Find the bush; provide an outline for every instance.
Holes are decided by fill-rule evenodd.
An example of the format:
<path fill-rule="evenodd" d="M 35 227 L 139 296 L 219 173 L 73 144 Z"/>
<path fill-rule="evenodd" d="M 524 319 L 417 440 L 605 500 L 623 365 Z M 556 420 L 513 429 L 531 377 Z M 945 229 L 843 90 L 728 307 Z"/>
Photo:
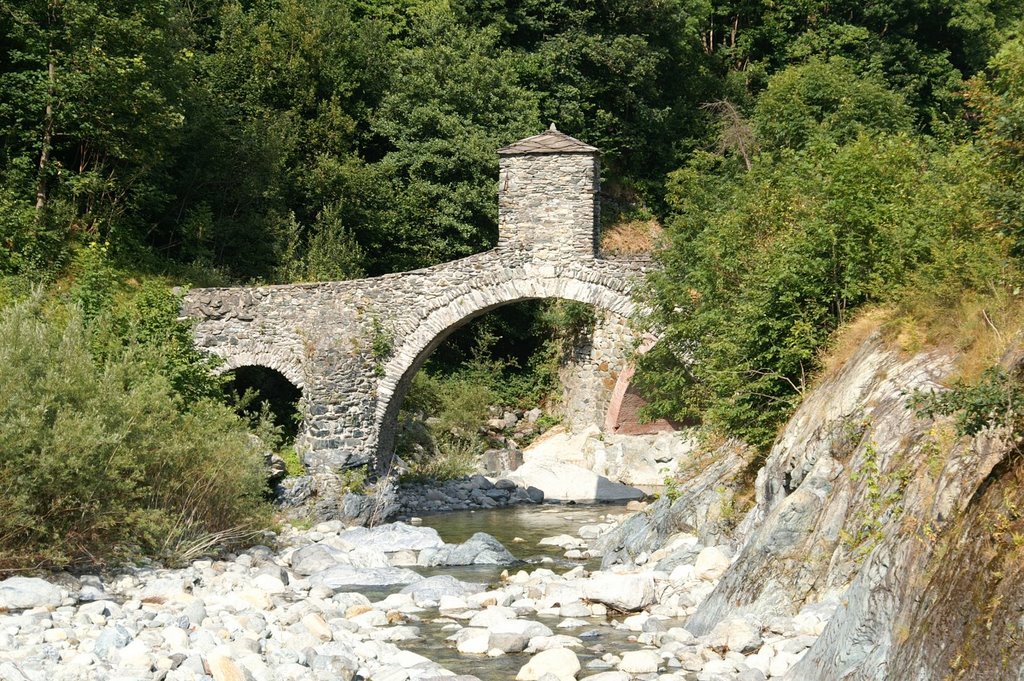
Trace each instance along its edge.
<path fill-rule="evenodd" d="M 196 399 L 184 410 L 169 379 L 152 368 L 159 364 L 150 348 L 136 345 L 98 357 L 93 351 L 80 308 L 62 305 L 44 307 L 39 294 L 7 308 L 0 323 L 0 492 L 4 512 L 0 518 L 0 570 L 117 562 L 146 554 L 172 561 L 186 560 L 217 543 L 229 543 L 265 526 L 270 516 L 263 500 L 265 475 L 260 454 L 244 424 L 225 405 L 210 399 Z"/>
<path fill-rule="evenodd" d="M 424 482 L 449 480 L 463 478 L 473 473 L 476 469 L 477 459 L 483 451 L 482 443 L 478 439 L 457 436 L 449 434 L 442 434 L 435 439 L 435 451 L 419 460 L 411 462 L 409 472 L 402 475 L 401 482 Z"/>

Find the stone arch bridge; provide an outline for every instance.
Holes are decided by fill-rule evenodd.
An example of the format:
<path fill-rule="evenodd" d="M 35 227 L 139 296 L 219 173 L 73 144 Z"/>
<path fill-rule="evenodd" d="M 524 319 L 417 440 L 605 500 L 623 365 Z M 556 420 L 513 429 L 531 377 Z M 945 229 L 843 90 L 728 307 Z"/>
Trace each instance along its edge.
<path fill-rule="evenodd" d="M 600 257 L 597 247 L 599 172 L 599 150 L 552 129 L 499 150 L 499 243 L 490 251 L 429 268 L 352 281 L 271 286 L 193 289 L 185 296 L 184 312 L 196 320 L 195 337 L 198 347 L 223 359 L 222 370 L 254 365 L 276 369 L 302 390 L 303 423 L 297 445 L 307 466 L 318 473 L 385 459 L 393 450 L 399 409 L 416 371 L 449 334 L 473 318 L 503 305 L 528 299 L 559 298 L 591 304 L 605 311 L 621 330 L 635 308 L 630 296 L 634 278 L 644 272 L 648 261 Z"/>

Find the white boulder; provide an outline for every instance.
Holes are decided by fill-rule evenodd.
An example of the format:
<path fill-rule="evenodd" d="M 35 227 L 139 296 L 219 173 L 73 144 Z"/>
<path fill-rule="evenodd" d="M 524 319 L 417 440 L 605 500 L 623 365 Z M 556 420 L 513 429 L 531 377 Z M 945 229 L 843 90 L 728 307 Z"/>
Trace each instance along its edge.
<path fill-rule="evenodd" d="M 63 595 L 60 588 L 40 578 L 20 577 L 11 577 L 0 582 L 0 609 L 13 610 L 18 610 L 39 607 L 59 607 L 63 599 Z"/>
<path fill-rule="evenodd" d="M 693 574 L 695 578 L 708 581 L 719 579 L 730 565 L 730 560 L 720 548 L 711 546 L 703 549 L 698 555 L 694 565 L 694 570 Z"/>
<path fill-rule="evenodd" d="M 556 648 L 541 652 L 531 658 L 527 664 L 522 667 L 516 677 L 516 681 L 538 681 L 548 674 L 555 676 L 561 681 L 574 681 L 576 674 L 580 671 L 581 666 L 575 652 L 565 648 Z"/>

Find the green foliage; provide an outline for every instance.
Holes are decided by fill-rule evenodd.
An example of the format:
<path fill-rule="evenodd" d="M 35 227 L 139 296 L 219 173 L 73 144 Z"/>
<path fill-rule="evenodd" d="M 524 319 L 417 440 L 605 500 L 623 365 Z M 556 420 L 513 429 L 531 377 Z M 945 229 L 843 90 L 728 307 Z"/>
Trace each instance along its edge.
<path fill-rule="evenodd" d="M 434 419 L 431 429 L 435 434 L 448 434 L 467 439 L 475 439 L 481 427 L 485 425 L 488 418 L 488 407 L 496 402 L 496 397 L 490 386 L 490 381 L 485 379 L 481 364 L 449 377 L 437 377 L 423 370 L 415 375 L 404 409 L 421 413 Z"/>
<path fill-rule="evenodd" d="M 86 321 L 90 321 L 111 304 L 116 289 L 117 279 L 107 257 L 107 246 L 93 242 L 78 251 L 75 261 L 77 273 L 72 292 L 73 298 L 81 308 Z"/>
<path fill-rule="evenodd" d="M 384 372 L 384 365 L 394 352 L 394 341 L 393 334 L 388 330 L 384 326 L 378 318 L 374 317 L 371 321 L 370 353 L 374 366 L 374 371 L 378 376 L 382 376 Z"/>
<path fill-rule="evenodd" d="M 768 87 L 758 99 L 753 115 L 756 136 L 765 151 L 798 150 L 815 141 L 825 140 L 841 145 L 853 141 L 863 132 L 907 133 L 912 129 L 913 115 L 902 97 L 888 89 L 883 81 L 874 77 L 860 77 L 846 60 L 835 58 L 827 62 L 814 59 L 805 64 L 782 71 L 769 81 Z"/>
<path fill-rule="evenodd" d="M 664 496 L 668 499 L 670 504 L 674 504 L 682 496 L 682 492 L 678 485 L 679 481 L 675 477 L 670 475 L 665 477 L 663 481 L 664 485 Z"/>
<path fill-rule="evenodd" d="M 979 380 L 974 384 L 959 380 L 947 390 L 939 392 L 918 390 L 909 397 L 907 403 L 921 418 L 934 418 L 938 416 L 953 416 L 958 435 L 973 436 L 991 428 L 1006 428 L 1015 440 L 1024 435 L 1024 387 L 1018 379 L 1008 374 L 1003 368 L 996 366 L 985 370 Z"/>
<path fill-rule="evenodd" d="M 363 496 L 366 492 L 368 474 L 366 466 L 361 467 L 343 469 L 339 474 L 339 478 L 341 489 L 345 492 Z"/>
<path fill-rule="evenodd" d="M 431 7 L 414 17 L 410 35 L 397 59 L 397 77 L 371 120 L 374 132 L 386 139 L 389 148 L 375 169 L 390 178 L 380 230 L 372 247 L 375 252 L 388 252 L 392 268 L 409 269 L 484 250 L 496 243 L 497 227 L 494 200 L 497 165 L 496 149 L 539 128 L 536 94 L 521 84 L 513 55 L 497 47 L 495 30 L 474 31 L 459 24 L 449 10 Z"/>
<path fill-rule="evenodd" d="M 4 513 L 0 521 L 0 563 L 5 569 L 129 560 L 143 553 L 171 560 L 192 555 L 216 541 L 231 543 L 266 525 L 268 517 L 262 498 L 266 480 L 261 458 L 243 423 L 224 405 L 209 399 L 194 400 L 183 410 L 168 379 L 153 369 L 152 349 L 141 346 L 126 347 L 122 352 L 104 357 L 94 355 L 83 318 L 75 308 L 44 307 L 39 296 L 7 308 L 0 322 L 0 470 Z"/>
<path fill-rule="evenodd" d="M 967 93 L 969 102 L 982 118 L 977 140 L 993 174 L 986 188 L 995 213 L 995 225 L 999 234 L 1010 239 L 1014 255 L 1024 256 L 1024 145 L 1021 141 L 1024 137 L 1024 38 L 1019 36 L 1004 45 L 990 63 L 988 74 L 981 74 L 972 81 Z"/>
<path fill-rule="evenodd" d="M 18 196 L 11 186 L 0 186 L 0 275 L 15 275 L 23 273 L 44 277 L 52 276 L 66 264 L 67 250 L 67 236 L 62 230 L 54 228 L 48 221 L 40 222 L 36 217 L 34 208 L 30 202 Z"/>
<path fill-rule="evenodd" d="M 483 451 L 481 444 L 471 438 L 447 434 L 437 438 L 435 451 L 429 456 L 411 462 L 409 471 L 401 475 L 401 483 L 426 483 L 464 478 L 475 471 L 478 458 Z"/>
<path fill-rule="evenodd" d="M 597 313 L 594 306 L 569 300 L 557 299 L 543 307 L 541 312 L 540 323 L 548 328 L 551 335 L 558 345 L 560 356 L 564 356 L 575 348 L 579 347 L 586 343 L 592 335 L 597 319 Z"/>
<path fill-rule="evenodd" d="M 181 319 L 182 296 L 174 293 L 157 280 L 148 280 L 97 319 L 92 330 L 94 350 L 100 358 L 113 358 L 131 348 L 146 348 L 147 354 L 143 359 L 165 378 L 184 407 L 203 399 L 222 399 L 224 379 L 212 373 L 219 360 L 200 352 L 195 346 L 192 335 L 192 321 Z"/>
<path fill-rule="evenodd" d="M 289 445 L 282 448 L 279 453 L 285 464 L 286 475 L 290 477 L 296 477 L 305 475 L 305 468 L 302 463 L 300 458 L 293 445 Z"/>
<path fill-rule="evenodd" d="M 979 179 L 985 175 L 977 154 L 969 148 L 937 151 L 925 141 L 894 130 L 904 114 L 874 116 L 874 104 L 867 105 L 867 114 L 841 113 L 841 100 L 823 100 L 817 88 L 804 85 L 827 73 L 826 84 L 846 79 L 846 92 L 875 91 L 869 80 L 857 85 L 852 74 L 820 64 L 784 72 L 772 81 L 757 111 L 764 121 L 796 121 L 801 119 L 768 113 L 778 108 L 810 112 L 790 129 L 772 128 L 774 149 L 757 157 L 749 173 L 729 158 L 702 155 L 670 178 L 669 203 L 676 211 L 666 226 L 673 243 L 662 255 L 664 271 L 650 276 L 650 297 L 655 307 L 651 325 L 665 330 L 662 342 L 642 359 L 640 380 L 651 398 L 649 414 L 682 420 L 701 418 L 722 431 L 741 436 L 763 451 L 802 395 L 834 330 L 860 305 L 932 295 L 939 297 L 960 295 L 964 289 L 998 283 L 1004 262 L 999 244 L 986 239 L 984 197 Z M 785 97 L 775 95 L 777 81 L 791 90 Z"/>

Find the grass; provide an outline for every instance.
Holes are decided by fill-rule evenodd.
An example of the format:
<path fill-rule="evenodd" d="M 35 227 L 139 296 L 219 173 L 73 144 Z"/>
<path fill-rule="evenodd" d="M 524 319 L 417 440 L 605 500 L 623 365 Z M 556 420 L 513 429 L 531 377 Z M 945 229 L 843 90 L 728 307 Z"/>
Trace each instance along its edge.
<path fill-rule="evenodd" d="M 470 475 L 475 471 L 478 458 L 482 452 L 480 443 L 472 439 L 452 435 L 439 437 L 436 443 L 436 452 L 434 456 L 430 456 L 411 464 L 409 471 L 400 477 L 403 484 L 458 479 Z"/>
<path fill-rule="evenodd" d="M 305 475 L 305 469 L 298 454 L 295 449 L 294 445 L 289 445 L 282 448 L 279 455 L 285 463 L 287 477 L 297 477 Z"/>
<path fill-rule="evenodd" d="M 911 297 L 901 307 L 900 314 L 886 328 L 887 336 L 899 340 L 900 336 L 914 335 L 924 339 L 919 347 L 906 349 L 920 350 L 927 346 L 945 350 L 956 356 L 955 370 L 947 379 L 950 383 L 959 380 L 969 383 L 977 380 L 984 370 L 998 363 L 1024 329 L 1024 301 L 1020 295 L 1005 287 L 994 287 L 984 293 L 966 290 L 953 306 L 932 301 L 925 296 Z"/>
<path fill-rule="evenodd" d="M 602 230 L 600 237 L 600 249 L 603 253 L 619 255 L 651 253 L 659 247 L 664 237 L 663 228 L 657 220 L 650 218 L 648 219 L 630 219 L 622 220 Z"/>
<path fill-rule="evenodd" d="M 836 333 L 831 342 L 819 356 L 820 369 L 817 373 L 811 387 L 816 387 L 844 367 L 866 340 L 892 318 L 895 312 L 891 306 L 871 306 L 861 310 Z"/>

